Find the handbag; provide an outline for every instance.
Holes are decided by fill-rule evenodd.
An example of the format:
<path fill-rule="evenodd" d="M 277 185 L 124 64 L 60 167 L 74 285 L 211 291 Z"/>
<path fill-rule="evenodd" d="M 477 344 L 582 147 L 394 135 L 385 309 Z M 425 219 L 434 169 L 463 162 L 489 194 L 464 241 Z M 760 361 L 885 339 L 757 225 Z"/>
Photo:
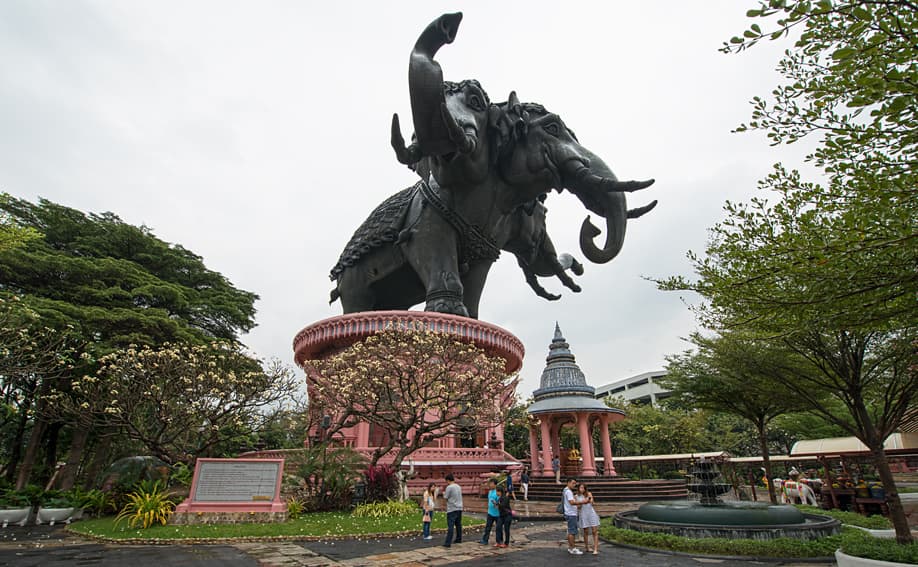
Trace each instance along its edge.
<path fill-rule="evenodd" d="M 430 523 L 431 521 L 431 517 L 429 512 L 424 512 L 423 517 L 423 523 Z"/>

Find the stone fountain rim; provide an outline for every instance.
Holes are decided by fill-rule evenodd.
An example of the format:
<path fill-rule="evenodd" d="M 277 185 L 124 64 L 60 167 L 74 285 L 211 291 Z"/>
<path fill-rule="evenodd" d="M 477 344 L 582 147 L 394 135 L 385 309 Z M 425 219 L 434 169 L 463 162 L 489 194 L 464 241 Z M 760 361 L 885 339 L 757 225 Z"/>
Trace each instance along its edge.
<path fill-rule="evenodd" d="M 718 524 L 693 524 L 673 522 L 659 522 L 632 517 L 639 511 L 636 509 L 616 513 L 613 518 L 631 521 L 637 520 L 642 523 L 649 524 L 655 526 L 673 526 L 695 528 L 703 529 L 715 526 L 719 528 L 732 528 L 765 531 L 785 527 L 800 527 L 802 524 L 785 524 L 751 525 L 733 526 Z M 834 523 L 840 527 L 843 524 L 838 520 L 829 516 L 802 512 L 805 519 L 816 520 L 816 523 L 805 524 L 808 529 L 816 529 L 825 527 L 829 527 Z"/>

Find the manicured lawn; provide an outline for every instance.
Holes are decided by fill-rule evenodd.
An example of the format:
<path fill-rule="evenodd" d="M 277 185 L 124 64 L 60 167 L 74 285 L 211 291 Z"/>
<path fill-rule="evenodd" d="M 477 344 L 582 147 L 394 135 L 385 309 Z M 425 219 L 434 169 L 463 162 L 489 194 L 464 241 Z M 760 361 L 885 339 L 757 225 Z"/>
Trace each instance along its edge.
<path fill-rule="evenodd" d="M 412 531 L 421 532 L 421 514 L 383 518 L 358 518 L 346 513 L 327 512 L 306 514 L 299 519 L 279 523 L 173 526 L 156 525 L 146 529 L 131 529 L 125 520 L 116 525 L 113 517 L 80 521 L 70 525 L 69 530 L 75 533 L 113 539 L 161 539 L 165 540 L 270 537 L 343 537 L 364 534 L 379 534 Z M 433 529 L 446 528 L 446 514 L 441 512 L 434 515 Z M 482 525 L 483 520 L 463 517 L 463 526 Z"/>

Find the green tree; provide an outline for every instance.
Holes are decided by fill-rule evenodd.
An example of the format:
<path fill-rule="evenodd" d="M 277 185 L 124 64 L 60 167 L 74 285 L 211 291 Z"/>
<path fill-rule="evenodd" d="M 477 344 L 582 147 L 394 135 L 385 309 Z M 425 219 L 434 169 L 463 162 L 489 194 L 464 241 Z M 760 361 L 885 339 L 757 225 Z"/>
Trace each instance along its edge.
<path fill-rule="evenodd" d="M 375 466 L 379 459 L 394 449 L 393 467 L 397 470 L 403 460 L 416 450 L 457 431 L 465 423 L 471 422 L 481 428 L 502 422 L 512 401 L 503 399 L 508 389 L 508 379 L 502 359 L 490 356 L 473 344 L 459 342 L 449 334 L 418 329 L 392 330 L 376 333 L 327 359 L 308 361 L 310 411 L 317 415 L 329 415 L 332 420 L 326 439 L 343 429 L 365 421 L 385 432 L 387 440 L 374 451 L 369 466 Z"/>
<path fill-rule="evenodd" d="M 712 451 L 712 441 L 705 433 L 706 416 L 701 412 L 677 408 L 662 408 L 648 404 L 632 403 L 620 398 L 610 398 L 605 402 L 612 407 L 623 409 L 628 418 L 610 424 L 610 430 L 614 454 L 621 456 L 672 454 Z"/>
<path fill-rule="evenodd" d="M 832 394 L 846 407 L 843 417 L 814 402 L 811 408 L 863 441 L 871 451 L 884 486 L 899 543 L 912 540 L 883 449 L 884 438 L 903 422 L 916 418 L 915 322 L 918 318 L 918 177 L 918 10 L 912 2 L 881 1 L 802 1 L 768 0 L 747 14 L 761 22 L 726 44 L 724 51 L 739 52 L 766 38 L 775 39 L 800 33 L 778 66 L 786 81 L 775 89 L 771 99 L 755 98 L 752 120 L 738 130 L 764 130 L 775 144 L 792 143 L 806 136 L 817 136 L 817 148 L 807 159 L 824 175 L 822 183 L 808 181 L 797 171 L 780 165 L 759 185 L 775 198 L 754 198 L 748 203 L 726 203 L 727 219 L 715 226 L 704 257 L 690 253 L 698 279 L 674 278 L 661 283 L 664 289 L 696 290 L 704 299 L 695 309 L 703 325 L 719 331 L 732 328 L 782 341 L 810 364 L 788 387 L 796 387 L 799 396 Z"/>
<path fill-rule="evenodd" d="M 506 421 L 504 425 L 504 444 L 503 449 L 508 453 L 520 460 L 524 460 L 526 456 L 530 454 L 529 433 L 530 422 L 529 420 L 528 407 L 532 402 L 532 398 L 523 402 L 515 404 L 507 410 L 507 414 Z"/>
<path fill-rule="evenodd" d="M 182 247 L 159 240 L 148 228 L 129 226 L 112 213 L 88 214 L 44 200 L 35 204 L 5 195 L 0 200 L 0 212 L 5 222 L 41 235 L 9 249 L 0 249 L 0 293 L 5 297 L 18 296 L 26 307 L 38 314 L 44 326 L 61 331 L 67 330 L 84 345 L 84 351 L 70 375 L 55 379 L 58 390 L 66 390 L 70 378 L 94 373 L 94 360 L 129 344 L 156 345 L 171 342 L 205 343 L 215 339 L 237 341 L 239 334 L 253 328 L 255 294 L 234 288 L 223 276 L 206 268 L 200 258 Z M 28 420 L 32 425 L 16 482 L 23 486 L 30 478 L 40 444 L 45 443 L 45 464 L 52 467 L 57 460 L 57 441 L 62 422 L 48 422 L 49 408 L 38 394 L 47 391 L 41 376 L 36 375 L 36 399 L 30 403 Z M 100 430 L 88 426 L 74 428 L 67 468 L 60 477 L 65 484 L 70 482 L 90 436 Z M 11 437 L 11 444 L 23 444 L 26 434 Z M 8 447 L 8 453 L 18 455 L 17 450 Z"/>
<path fill-rule="evenodd" d="M 123 349 L 102 357 L 97 372 L 73 380 L 67 391 L 54 391 L 48 401 L 66 415 L 82 417 L 91 425 L 112 429 L 143 446 L 150 454 L 170 463 L 192 463 L 195 457 L 234 451 L 264 418 L 263 410 L 289 398 L 298 387 L 292 371 L 276 363 L 265 369 L 254 359 L 229 343 L 215 343 L 206 345 L 169 345 Z"/>
<path fill-rule="evenodd" d="M 773 477 L 770 459 L 768 429 L 773 420 L 782 414 L 808 408 L 808 402 L 795 395 L 780 395 L 781 391 L 788 393 L 785 384 L 795 378 L 793 363 L 777 364 L 790 358 L 787 351 L 781 351 L 766 343 L 750 341 L 732 333 L 714 337 L 707 337 L 695 332 L 690 339 L 696 350 L 668 357 L 666 382 L 674 394 L 695 407 L 734 414 L 749 421 L 755 428 L 759 453 L 762 457 L 770 500 L 777 504 L 777 498 L 771 481 Z"/>

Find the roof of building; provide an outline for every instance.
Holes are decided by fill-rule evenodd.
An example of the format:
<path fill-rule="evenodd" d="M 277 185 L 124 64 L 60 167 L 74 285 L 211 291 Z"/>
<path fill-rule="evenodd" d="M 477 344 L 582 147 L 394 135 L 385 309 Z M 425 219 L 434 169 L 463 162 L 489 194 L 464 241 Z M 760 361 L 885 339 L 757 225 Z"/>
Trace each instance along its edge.
<path fill-rule="evenodd" d="M 553 340 L 550 345 L 545 367 L 540 378 L 540 388 L 533 392 L 534 402 L 528 409 L 529 414 L 564 411 L 577 411 L 606 412 L 624 414 L 621 410 L 607 407 L 603 402 L 594 398 L 595 389 L 587 384 L 585 375 L 576 363 L 575 358 L 561 332 L 559 325 L 556 323 Z"/>

